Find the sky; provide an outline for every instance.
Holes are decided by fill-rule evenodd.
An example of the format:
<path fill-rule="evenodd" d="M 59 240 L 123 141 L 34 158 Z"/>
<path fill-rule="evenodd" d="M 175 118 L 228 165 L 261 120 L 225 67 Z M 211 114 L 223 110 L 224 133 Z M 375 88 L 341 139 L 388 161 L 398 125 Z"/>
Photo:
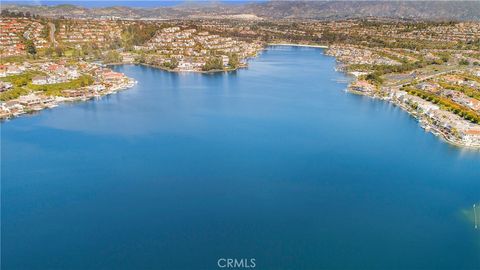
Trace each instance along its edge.
<path fill-rule="evenodd" d="M 219 0 L 215 1 L 207 0 L 168 0 L 158 1 L 154 0 L 140 1 L 117 0 L 113 1 L 97 1 L 93 0 L 73 1 L 49 0 L 48 1 L 36 0 L 1 0 L 1 2 L 6 3 L 26 4 L 43 5 L 49 5 L 70 4 L 87 7 L 99 7 L 118 6 L 141 7 L 173 6 L 184 3 L 191 2 L 216 2 L 236 4 L 252 2 L 262 2 L 262 0 Z"/>

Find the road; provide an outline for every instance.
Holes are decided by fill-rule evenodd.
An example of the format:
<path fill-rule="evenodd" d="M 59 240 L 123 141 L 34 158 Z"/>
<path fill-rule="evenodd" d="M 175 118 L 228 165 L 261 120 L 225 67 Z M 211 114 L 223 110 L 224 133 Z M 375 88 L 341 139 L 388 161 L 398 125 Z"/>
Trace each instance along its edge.
<path fill-rule="evenodd" d="M 54 47 L 55 47 L 57 43 L 55 39 L 55 33 L 56 29 L 55 24 L 54 24 L 50 22 L 49 21 L 48 25 L 50 28 L 49 34 L 51 45 L 52 43 Z"/>
<path fill-rule="evenodd" d="M 415 81 L 418 82 L 422 82 L 433 78 L 439 76 L 447 74 L 461 70 L 465 70 L 469 68 L 464 68 L 457 66 L 453 66 L 446 70 L 435 72 L 426 76 L 416 78 Z M 410 80 L 406 82 L 402 82 L 386 85 L 386 86 L 390 87 L 394 87 L 401 88 L 401 87 L 409 84 L 412 83 L 412 80 Z"/>

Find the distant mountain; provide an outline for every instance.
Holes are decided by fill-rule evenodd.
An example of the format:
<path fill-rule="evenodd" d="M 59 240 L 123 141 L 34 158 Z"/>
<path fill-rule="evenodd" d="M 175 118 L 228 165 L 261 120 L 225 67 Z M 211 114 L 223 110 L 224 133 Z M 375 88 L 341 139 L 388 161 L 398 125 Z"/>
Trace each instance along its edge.
<path fill-rule="evenodd" d="M 280 1 L 273 1 L 265 3 L 249 5 L 247 8 L 257 15 L 262 17 L 279 18 L 303 18 L 326 19 L 360 18 L 365 17 L 394 18 L 405 19 L 434 20 L 480 20 L 480 1 L 311 1 L 307 2 L 293 1 L 288 2 Z"/>
<path fill-rule="evenodd" d="M 462 21 L 471 20 L 480 21 L 480 1 L 268 1 L 270 2 L 238 4 L 211 2 L 188 3 L 171 7 L 145 8 L 137 8 L 117 6 L 97 8 L 89 8 L 71 5 L 44 6 L 36 5 L 2 4 L 1 9 L 18 12 L 28 12 L 42 16 L 55 17 L 60 16 L 82 18 L 96 18 L 104 16 L 111 16 L 135 19 L 143 18 L 152 19 L 176 19 L 218 16 L 239 18 L 241 15 L 250 14 L 244 18 L 255 18 L 256 16 L 267 19 L 279 19 L 283 18 L 294 19 L 323 19 L 328 20 L 371 17 L 401 19 L 428 20 L 458 20 Z"/>

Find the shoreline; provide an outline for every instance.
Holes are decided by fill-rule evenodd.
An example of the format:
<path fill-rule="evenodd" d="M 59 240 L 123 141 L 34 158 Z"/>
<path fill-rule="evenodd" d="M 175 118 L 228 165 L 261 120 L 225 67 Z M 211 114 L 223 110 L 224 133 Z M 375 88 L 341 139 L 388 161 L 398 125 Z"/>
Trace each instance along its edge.
<path fill-rule="evenodd" d="M 411 108 L 407 107 L 407 105 L 395 99 L 391 98 L 383 98 L 376 95 L 357 91 L 351 90 L 347 86 L 346 92 L 356 95 L 365 96 L 373 99 L 390 103 L 397 107 L 398 107 L 412 117 L 415 118 L 418 124 L 424 131 L 432 134 L 438 138 L 452 146 L 463 149 L 467 150 L 476 151 L 480 151 L 480 145 L 467 145 L 460 140 L 453 138 L 449 136 L 438 127 L 434 124 L 427 125 L 423 124 L 429 120 L 424 116 L 415 111 Z M 355 79 L 352 83 L 356 81 Z"/>
<path fill-rule="evenodd" d="M 178 70 L 167 68 L 163 66 L 155 65 L 146 63 L 132 62 L 115 62 L 117 63 L 113 63 L 103 64 L 106 66 L 110 66 L 131 65 L 137 65 L 150 67 L 173 73 L 189 73 L 187 72 L 200 73 L 207 74 L 214 73 L 229 72 L 236 71 L 240 69 L 248 68 L 248 64 L 246 63 L 241 64 L 236 68 L 228 68 L 220 70 L 221 69 L 210 70 L 206 71 L 200 70 Z M 258 56 L 258 52 L 256 55 L 249 57 L 249 59 L 254 58 Z"/>
<path fill-rule="evenodd" d="M 405 105 L 399 102 L 396 102 L 396 100 L 390 99 L 389 102 L 394 105 L 401 108 L 402 110 L 406 112 L 411 116 L 416 119 L 422 129 L 426 132 L 432 133 L 433 135 L 447 143 L 458 148 L 474 151 L 480 151 L 480 145 L 465 145 L 463 142 L 449 136 L 435 125 L 430 125 L 426 126 L 424 123 L 429 121 L 425 117 L 409 108 Z M 377 97 L 372 97 L 375 98 Z"/>
<path fill-rule="evenodd" d="M 350 79 L 346 91 L 356 95 L 361 95 L 388 102 L 393 104 L 401 109 L 416 119 L 418 123 L 425 131 L 433 134 L 449 144 L 460 148 L 476 150 L 480 150 L 480 145 L 475 144 L 471 145 L 458 138 L 453 137 L 441 130 L 437 123 L 432 123 L 427 116 L 421 114 L 415 111 L 411 108 L 404 101 L 398 100 L 395 96 L 396 92 L 404 92 L 399 89 L 393 90 L 386 96 L 378 95 L 377 91 L 365 92 L 352 90 L 351 86 L 359 81 L 359 77 L 354 73 L 341 67 L 348 63 L 344 61 L 339 61 L 337 57 L 328 53 L 328 49 L 322 53 L 327 56 L 335 57 L 337 61 L 336 71 L 346 74 Z M 56 100 L 50 104 L 44 104 L 41 108 L 23 112 L 19 114 L 12 114 L 1 118 L 2 121 L 12 119 L 24 114 L 28 114 L 45 109 L 55 107 L 62 103 L 69 102 L 78 102 L 85 101 L 111 94 L 130 88 L 137 82 L 130 77 L 130 85 L 111 90 L 94 96 L 85 96 L 73 98 L 64 98 L 62 101 Z M 199 70 L 173 70 L 160 66 L 144 63 L 127 62 L 129 63 L 116 63 L 104 64 L 107 66 L 130 65 L 135 65 L 146 66 L 170 72 L 190 72 L 208 74 L 223 72 L 227 73 L 242 68 L 248 67 L 247 63 L 234 69 L 216 70 L 205 71 Z M 321 48 L 326 49 L 328 46 L 315 45 L 280 43 L 277 44 L 269 43 L 262 49 L 267 51 L 269 46 L 281 46 L 302 47 Z"/>
<path fill-rule="evenodd" d="M 205 74 L 211 74 L 216 73 L 237 71 L 237 70 L 248 67 L 248 65 L 242 65 L 234 69 L 214 70 L 205 71 L 199 70 L 175 70 L 167 68 L 160 66 L 144 63 L 137 63 L 133 62 L 135 63 L 128 63 L 110 64 L 107 65 L 135 65 L 146 66 L 158 69 L 169 72 L 176 73 L 189 73 L 189 72 Z"/>
<path fill-rule="evenodd" d="M 301 47 L 319 48 L 326 49 L 330 48 L 329 47 L 325 45 L 316 45 L 302 44 L 284 43 L 268 43 L 267 46 L 284 46 Z"/>
<path fill-rule="evenodd" d="M 437 125 L 431 123 L 427 126 L 424 125 L 424 122 L 428 122 L 428 118 L 421 114 L 413 110 L 413 108 L 409 108 L 407 104 L 405 104 L 398 100 L 389 96 L 385 97 L 379 96 L 374 92 L 364 92 L 352 90 L 351 86 L 358 81 L 358 76 L 353 72 L 347 70 L 338 66 L 338 64 L 344 65 L 348 63 L 341 61 L 337 60 L 337 66 L 335 69 L 336 71 L 341 72 L 352 78 L 345 90 L 349 93 L 356 95 L 365 96 L 374 99 L 388 102 L 398 107 L 402 110 L 407 113 L 412 117 L 415 118 L 418 124 L 424 131 L 432 134 L 438 138 L 452 146 L 463 149 L 467 150 L 476 151 L 480 151 L 480 145 L 468 145 L 459 139 L 453 138 L 444 133 Z M 324 53 L 325 55 L 335 57 L 333 58 L 338 59 L 336 57 L 325 52 Z M 397 90 L 398 93 L 402 90 Z"/>
<path fill-rule="evenodd" d="M 117 85 L 112 86 L 109 90 L 104 91 L 93 94 L 75 97 L 70 97 L 58 96 L 52 97 L 52 100 L 48 101 L 41 101 L 37 104 L 25 109 L 25 108 L 21 111 L 15 113 L 11 113 L 7 115 L 2 115 L 0 118 L 0 124 L 22 116 L 27 115 L 32 115 L 38 112 L 48 109 L 53 109 L 58 106 L 63 104 L 70 103 L 84 102 L 89 101 L 111 95 L 116 94 L 119 92 L 124 91 L 133 87 L 139 82 L 134 79 L 128 77 L 128 81 L 123 84 Z M 32 94 L 36 94 L 35 92 Z"/>
<path fill-rule="evenodd" d="M 396 100 L 391 98 L 383 98 L 376 95 L 353 90 L 352 90 L 347 87 L 346 92 L 356 95 L 368 97 L 373 99 L 390 103 L 399 108 L 410 116 L 416 119 L 418 124 L 424 131 L 432 134 L 441 140 L 447 143 L 452 146 L 463 149 L 467 150 L 476 151 L 480 151 L 480 145 L 465 145 L 462 141 L 456 140 L 452 138 L 446 134 L 435 125 L 432 124 L 427 126 L 426 127 L 424 123 L 429 121 L 426 118 L 411 108 L 407 107 L 407 105 Z M 356 81 L 354 80 L 352 83 Z M 348 72 L 345 73 L 349 74 Z"/>

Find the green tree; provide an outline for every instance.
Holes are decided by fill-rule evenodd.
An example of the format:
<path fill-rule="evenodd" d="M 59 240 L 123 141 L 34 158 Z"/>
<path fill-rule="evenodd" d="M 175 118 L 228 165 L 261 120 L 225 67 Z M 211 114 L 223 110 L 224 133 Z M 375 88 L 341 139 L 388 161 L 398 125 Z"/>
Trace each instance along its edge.
<path fill-rule="evenodd" d="M 127 26 L 123 29 L 121 37 L 123 46 L 129 49 L 133 47 L 133 45 L 142 45 L 153 37 L 158 29 L 157 25 L 146 23 L 138 23 L 136 24 Z"/>
<path fill-rule="evenodd" d="M 45 56 L 48 56 L 49 57 L 53 55 L 55 51 L 53 47 L 49 47 L 45 49 Z"/>
<path fill-rule="evenodd" d="M 140 52 L 140 54 L 138 54 L 135 58 L 135 60 L 139 63 L 146 63 L 146 56 L 144 52 Z"/>
<path fill-rule="evenodd" d="M 206 71 L 215 70 L 222 70 L 223 68 L 223 62 L 221 57 L 214 57 L 216 56 L 208 58 L 202 70 Z"/>
<path fill-rule="evenodd" d="M 112 50 L 121 48 L 122 46 L 122 41 L 121 37 L 116 37 L 112 39 L 111 39 L 108 41 L 109 45 L 109 49 L 113 49 Z"/>
<path fill-rule="evenodd" d="M 62 57 L 64 54 L 64 49 L 61 47 L 57 46 L 55 49 L 55 54 L 56 52 L 57 57 Z"/>
<path fill-rule="evenodd" d="M 371 82 L 372 83 L 376 85 L 380 85 L 385 81 L 376 73 L 370 73 L 372 74 L 368 74 L 365 78 L 366 80 Z"/>
<path fill-rule="evenodd" d="M 451 54 L 448 52 L 440 52 L 436 54 L 440 57 L 440 58 L 442 62 L 446 62 L 445 63 L 449 61 L 451 57 Z"/>
<path fill-rule="evenodd" d="M 229 60 L 228 65 L 232 68 L 236 68 L 238 67 L 240 63 L 239 58 L 237 53 L 234 53 L 229 56 Z"/>
<path fill-rule="evenodd" d="M 170 62 L 164 62 L 163 65 L 165 68 L 171 69 L 174 69 L 178 67 L 179 63 L 178 59 L 174 58 L 171 58 Z"/>
<path fill-rule="evenodd" d="M 133 49 L 133 45 L 134 35 L 131 31 L 123 31 L 121 34 L 121 42 L 124 49 L 129 51 Z"/>
<path fill-rule="evenodd" d="M 172 58 L 170 64 L 170 68 L 173 69 L 177 68 L 179 64 L 179 63 L 178 59 L 174 58 Z"/>
<path fill-rule="evenodd" d="M 41 37 L 47 39 L 49 38 L 50 27 L 47 25 L 48 26 L 44 26 L 41 32 Z"/>
<path fill-rule="evenodd" d="M 199 52 L 204 49 L 201 43 L 197 42 L 196 42 L 194 46 L 194 51 Z"/>
<path fill-rule="evenodd" d="M 27 53 L 29 53 L 29 54 L 34 56 L 38 53 L 37 52 L 36 48 L 32 40 L 26 40 L 25 44 L 26 46 Z"/>
<path fill-rule="evenodd" d="M 121 55 L 117 51 L 113 50 L 111 51 L 109 51 L 105 56 L 104 54 L 103 61 L 106 63 L 118 63 L 123 61 L 123 59 Z"/>

